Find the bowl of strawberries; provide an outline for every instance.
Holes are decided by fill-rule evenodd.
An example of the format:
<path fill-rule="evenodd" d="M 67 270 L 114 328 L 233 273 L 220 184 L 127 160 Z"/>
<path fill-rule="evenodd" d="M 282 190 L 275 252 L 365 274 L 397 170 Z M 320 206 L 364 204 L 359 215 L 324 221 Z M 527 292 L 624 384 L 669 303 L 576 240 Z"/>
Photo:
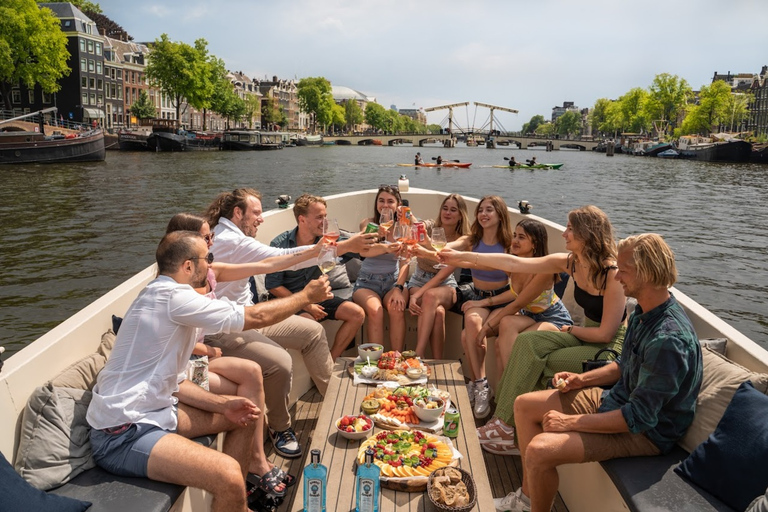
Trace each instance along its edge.
<path fill-rule="evenodd" d="M 347 415 L 343 416 L 336 421 L 337 432 L 344 438 L 352 440 L 359 440 L 367 438 L 372 433 L 373 427 L 373 421 L 367 416 L 363 414 L 358 415 Z"/>

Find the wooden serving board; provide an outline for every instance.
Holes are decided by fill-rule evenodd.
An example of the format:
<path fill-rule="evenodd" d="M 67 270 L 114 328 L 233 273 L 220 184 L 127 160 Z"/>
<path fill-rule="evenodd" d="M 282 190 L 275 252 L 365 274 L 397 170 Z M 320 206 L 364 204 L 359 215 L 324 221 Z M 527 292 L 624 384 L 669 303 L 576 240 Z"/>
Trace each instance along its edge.
<path fill-rule="evenodd" d="M 409 378 L 406 374 L 401 374 L 398 381 L 391 381 L 379 380 L 367 379 L 372 381 L 370 383 L 366 382 L 367 384 L 374 385 L 383 384 L 387 382 L 394 382 L 401 386 L 412 385 L 417 385 L 416 380 Z M 354 365 L 347 366 L 347 371 L 350 377 L 355 378 L 355 370 Z M 429 364 L 423 363 L 426 368 L 426 376 L 428 380 L 431 376 L 432 370 Z M 366 379 L 363 376 L 358 376 L 362 379 Z"/>
<path fill-rule="evenodd" d="M 408 492 L 422 492 L 426 491 L 428 479 L 427 475 L 418 477 L 404 478 L 380 477 L 380 485 L 385 488 L 397 491 Z M 451 461 L 452 462 L 447 465 L 455 467 L 459 465 L 459 459 Z"/>

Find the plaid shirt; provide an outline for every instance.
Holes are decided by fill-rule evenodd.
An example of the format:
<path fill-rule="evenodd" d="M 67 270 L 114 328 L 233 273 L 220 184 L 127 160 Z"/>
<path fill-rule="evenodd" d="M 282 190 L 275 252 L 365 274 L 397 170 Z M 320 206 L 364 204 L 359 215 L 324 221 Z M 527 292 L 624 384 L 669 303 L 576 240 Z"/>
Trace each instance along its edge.
<path fill-rule="evenodd" d="M 620 364 L 621 375 L 614 387 L 603 393 L 603 401 L 598 412 L 605 412 L 620 409 L 631 433 L 643 433 L 664 453 L 668 452 L 685 433 L 692 421 L 702 378 L 702 359 L 700 343 L 687 315 L 672 294 L 666 302 L 644 314 L 638 305 L 630 318 L 624 341 Z"/>

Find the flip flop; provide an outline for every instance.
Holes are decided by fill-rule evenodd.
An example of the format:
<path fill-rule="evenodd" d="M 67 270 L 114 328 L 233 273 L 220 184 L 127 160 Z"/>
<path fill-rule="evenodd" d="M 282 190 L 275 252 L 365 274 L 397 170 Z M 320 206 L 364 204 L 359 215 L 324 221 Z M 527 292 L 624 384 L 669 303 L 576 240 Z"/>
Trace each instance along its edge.
<path fill-rule="evenodd" d="M 259 476 L 249 472 L 246 479 L 249 484 L 266 493 L 279 497 L 284 497 L 286 493 L 286 488 L 281 491 L 276 490 L 276 487 L 285 482 L 279 477 L 280 468 L 274 467 L 271 470 L 262 476 Z"/>
<path fill-rule="evenodd" d="M 289 474 L 278 467 L 278 477 L 282 479 L 281 481 L 285 484 L 286 488 L 291 487 L 297 482 L 297 478 L 293 475 Z"/>

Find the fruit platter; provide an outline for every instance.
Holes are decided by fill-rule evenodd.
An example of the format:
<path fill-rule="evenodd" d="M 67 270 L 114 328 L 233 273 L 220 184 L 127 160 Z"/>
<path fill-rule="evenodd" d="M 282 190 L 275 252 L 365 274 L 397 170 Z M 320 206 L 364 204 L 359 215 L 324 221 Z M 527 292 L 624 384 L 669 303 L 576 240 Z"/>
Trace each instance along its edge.
<path fill-rule="evenodd" d="M 384 429 L 409 429 L 416 428 L 434 433 L 442 431 L 444 420 L 444 410 L 450 406 L 450 394 L 446 391 L 439 390 L 433 386 L 429 387 L 420 385 L 410 386 L 403 386 L 392 389 L 385 385 L 381 385 L 364 398 L 361 404 L 361 408 L 374 422 L 377 427 Z"/>
<path fill-rule="evenodd" d="M 390 489 L 406 491 L 422 491 L 426 489 L 428 477 L 431 472 L 443 467 L 457 465 L 461 455 L 453 446 L 449 439 L 418 430 L 397 430 L 393 431 L 382 431 L 361 443 L 357 459 L 359 465 L 364 463 L 366 450 L 371 447 L 374 452 L 374 462 L 381 470 L 381 485 Z"/>
<path fill-rule="evenodd" d="M 362 384 L 378 384 L 382 382 L 394 382 L 401 385 L 418 384 L 426 384 L 431 369 L 412 351 L 402 352 L 390 351 L 382 354 L 378 360 L 364 360 L 358 357 L 354 362 L 354 366 L 350 366 L 349 370 L 354 380 L 354 385 Z"/>

